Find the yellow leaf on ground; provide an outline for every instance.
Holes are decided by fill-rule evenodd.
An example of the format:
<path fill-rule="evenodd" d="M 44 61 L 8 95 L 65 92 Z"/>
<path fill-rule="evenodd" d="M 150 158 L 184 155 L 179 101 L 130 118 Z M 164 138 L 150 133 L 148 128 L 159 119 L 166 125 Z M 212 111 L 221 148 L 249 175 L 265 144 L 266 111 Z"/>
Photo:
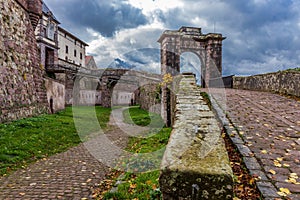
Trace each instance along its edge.
<path fill-rule="evenodd" d="M 278 195 L 283 196 L 288 196 L 283 192 L 277 192 Z"/>
<path fill-rule="evenodd" d="M 284 162 L 283 166 L 286 167 L 290 167 L 290 165 L 289 164 L 285 164 Z"/>
<path fill-rule="evenodd" d="M 289 178 L 289 179 L 284 181 L 295 184 L 297 183 L 297 180 L 293 178 Z"/>
<path fill-rule="evenodd" d="M 296 179 L 298 179 L 298 175 L 295 173 L 290 173 L 290 177 Z"/>
<path fill-rule="evenodd" d="M 286 194 L 291 194 L 291 193 L 288 188 L 281 188 L 279 189 L 281 193 L 282 192 Z"/>
<path fill-rule="evenodd" d="M 283 158 L 278 157 L 277 160 L 279 161 L 283 161 Z"/>
<path fill-rule="evenodd" d="M 274 160 L 274 166 L 279 167 L 281 167 L 282 166 L 280 162 L 278 160 Z"/>
<path fill-rule="evenodd" d="M 275 171 L 271 169 L 270 168 L 269 172 L 274 175 L 276 174 L 276 171 Z"/>
<path fill-rule="evenodd" d="M 262 150 L 261 153 L 266 154 L 267 154 L 267 151 L 266 150 Z"/>
<path fill-rule="evenodd" d="M 157 189 L 157 187 L 155 183 L 152 187 L 153 190 Z"/>

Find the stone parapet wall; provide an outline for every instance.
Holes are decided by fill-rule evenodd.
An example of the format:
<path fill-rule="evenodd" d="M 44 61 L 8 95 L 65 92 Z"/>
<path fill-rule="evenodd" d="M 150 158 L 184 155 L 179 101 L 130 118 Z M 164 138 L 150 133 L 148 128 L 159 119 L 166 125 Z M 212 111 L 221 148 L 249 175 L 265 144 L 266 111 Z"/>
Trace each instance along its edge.
<path fill-rule="evenodd" d="M 25 117 L 39 114 L 48 111 L 48 108 L 46 96 L 46 91 L 43 78 L 44 71 L 40 68 L 38 51 L 33 28 L 27 10 L 18 3 L 18 1 L 10 0 L 0 0 L 0 8 L 1 12 L 0 23 L 0 103 L 0 122 L 10 121 Z"/>
<path fill-rule="evenodd" d="M 151 83 L 153 84 L 148 84 L 140 87 L 136 94 L 135 93 L 136 98 L 136 102 L 135 103 L 139 104 L 142 109 L 147 110 L 150 112 L 156 113 L 159 114 L 161 113 L 161 92 L 160 85 L 157 83 Z"/>
<path fill-rule="evenodd" d="M 161 166 L 161 174 L 159 179 L 161 190 L 163 194 L 163 199 L 217 199 L 224 200 L 233 198 L 233 185 L 232 172 L 224 142 L 221 136 L 221 131 L 213 113 L 206 104 L 200 94 L 200 90 L 196 85 L 196 81 L 194 75 L 183 75 L 180 79 L 179 87 L 176 93 L 175 120 L 170 138 L 164 154 Z"/>
<path fill-rule="evenodd" d="M 296 71 L 283 71 L 281 72 L 271 73 L 252 76 L 246 77 L 233 77 L 233 88 L 238 89 L 257 90 L 262 91 L 275 92 L 283 94 L 296 96 L 300 97 L 300 72 Z"/>

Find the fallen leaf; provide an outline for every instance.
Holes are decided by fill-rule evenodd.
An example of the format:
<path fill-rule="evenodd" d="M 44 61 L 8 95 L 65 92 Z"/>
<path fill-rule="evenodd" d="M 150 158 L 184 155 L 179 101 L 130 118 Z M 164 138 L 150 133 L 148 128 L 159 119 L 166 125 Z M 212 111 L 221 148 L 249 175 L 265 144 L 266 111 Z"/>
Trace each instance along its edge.
<path fill-rule="evenodd" d="M 271 169 L 270 168 L 269 172 L 274 175 L 276 174 L 276 171 L 275 171 Z"/>
<path fill-rule="evenodd" d="M 250 185 L 253 185 L 255 183 L 255 179 L 253 178 L 251 178 L 249 182 Z"/>
<path fill-rule="evenodd" d="M 290 177 L 290 178 L 284 181 L 295 184 L 297 183 L 297 180 L 293 178 Z"/>
<path fill-rule="evenodd" d="M 288 188 L 281 188 L 279 189 L 281 193 L 282 192 L 286 194 L 291 194 L 291 193 Z"/>
<path fill-rule="evenodd" d="M 290 167 L 290 165 L 285 163 L 282 165 L 285 167 Z"/>
<path fill-rule="evenodd" d="M 92 179 L 87 179 L 86 183 L 87 182 L 88 183 L 92 181 Z"/>
<path fill-rule="evenodd" d="M 298 178 L 298 175 L 295 173 L 290 173 L 290 177 L 296 179 Z"/>
<path fill-rule="evenodd" d="M 135 189 L 137 185 L 135 184 L 130 184 L 130 188 L 133 189 Z"/>
<path fill-rule="evenodd" d="M 274 166 L 278 167 L 282 167 L 281 163 L 277 160 L 274 160 Z"/>
<path fill-rule="evenodd" d="M 262 150 L 261 153 L 266 154 L 267 154 L 267 151 L 266 150 Z"/>
<path fill-rule="evenodd" d="M 279 161 L 283 161 L 283 158 L 279 157 L 276 159 Z"/>
<path fill-rule="evenodd" d="M 288 196 L 283 192 L 277 192 L 278 195 L 283 196 Z"/>

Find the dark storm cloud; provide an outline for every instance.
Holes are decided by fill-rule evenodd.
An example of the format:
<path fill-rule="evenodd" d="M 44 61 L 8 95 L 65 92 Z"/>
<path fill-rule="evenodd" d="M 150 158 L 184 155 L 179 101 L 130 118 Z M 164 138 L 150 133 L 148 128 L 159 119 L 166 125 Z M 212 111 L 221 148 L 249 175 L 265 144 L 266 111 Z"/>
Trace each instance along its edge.
<path fill-rule="evenodd" d="M 59 9 L 53 10 L 54 14 L 58 15 L 59 20 L 68 21 L 69 23 L 64 25 L 73 28 L 80 27 L 81 29 L 85 27 L 91 28 L 105 36 L 111 37 L 115 31 L 128 28 L 134 28 L 140 25 L 143 25 L 147 23 L 147 19 L 142 13 L 140 9 L 132 7 L 132 6 L 121 1 L 116 2 L 107 0 L 108 1 L 82 0 L 69 0 L 63 1 L 59 0 L 49 1 L 49 0 L 45 2 L 50 5 L 48 7 L 55 7 Z"/>
<path fill-rule="evenodd" d="M 247 75 L 280 70 L 296 66 L 300 61 L 300 40 L 298 36 L 300 31 L 300 2 L 296 0 L 178 0 L 178 6 L 169 8 L 158 6 L 149 13 L 132 6 L 125 0 L 118 1 L 86 0 L 44 0 L 56 16 L 62 22 L 62 26 L 87 42 L 97 41 L 99 45 L 92 50 L 98 55 L 97 59 L 101 62 L 111 55 L 125 54 L 124 58 L 137 64 L 146 65 L 152 61 L 159 63 L 159 51 L 154 55 L 141 51 L 132 52 L 132 49 L 142 49 L 148 47 L 158 47 L 157 40 L 165 29 L 177 30 L 182 26 L 188 26 L 201 27 L 203 33 L 216 32 L 222 33 L 227 39 L 223 41 L 223 74 Z M 104 38 L 86 32 L 87 27 L 101 34 Z M 152 23 L 158 21 L 161 25 L 150 28 Z M 139 25 L 145 25 L 150 27 L 144 29 Z M 129 32 L 128 28 L 133 28 Z"/>

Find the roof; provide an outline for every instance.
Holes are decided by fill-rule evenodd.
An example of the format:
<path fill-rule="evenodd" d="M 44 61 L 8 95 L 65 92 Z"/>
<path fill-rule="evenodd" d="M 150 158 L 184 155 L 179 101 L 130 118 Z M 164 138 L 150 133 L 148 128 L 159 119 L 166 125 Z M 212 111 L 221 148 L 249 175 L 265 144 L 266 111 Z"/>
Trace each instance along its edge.
<path fill-rule="evenodd" d="M 86 65 L 89 63 L 93 56 L 86 56 L 85 59 Z"/>
<path fill-rule="evenodd" d="M 59 23 L 59 22 L 55 16 L 54 16 L 52 12 L 45 3 L 43 0 L 42 7 L 42 12 L 48 15 L 51 15 L 53 19 Z"/>

